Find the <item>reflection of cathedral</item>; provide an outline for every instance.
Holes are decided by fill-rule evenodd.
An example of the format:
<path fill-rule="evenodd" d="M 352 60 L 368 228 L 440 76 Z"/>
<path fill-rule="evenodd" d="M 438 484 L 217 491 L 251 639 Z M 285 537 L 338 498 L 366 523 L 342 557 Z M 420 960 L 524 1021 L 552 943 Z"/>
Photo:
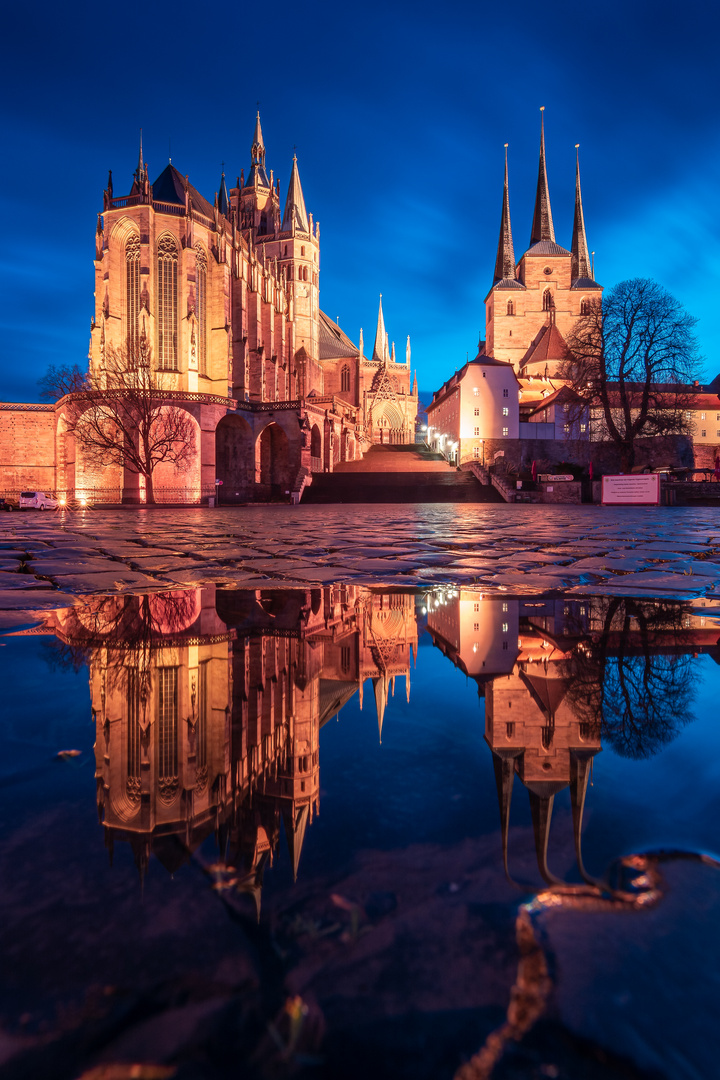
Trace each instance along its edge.
<path fill-rule="evenodd" d="M 233 869 L 235 888 L 252 895 L 259 909 L 263 874 L 284 830 L 295 877 L 307 827 L 319 811 L 319 730 L 357 690 L 362 700 L 364 680 L 372 679 L 381 732 L 386 700 L 397 676 L 405 676 L 409 693 L 410 650 L 418 643 L 413 596 L 366 593 L 348 586 L 304 591 L 217 592 L 213 588 L 143 596 L 97 598 L 84 607 L 54 612 L 45 622 L 67 647 L 89 661 L 91 706 L 96 726 L 96 772 L 98 807 L 111 853 L 116 841 L 129 841 L 142 874 L 152 853 L 171 871 L 176 870 L 207 837 L 214 834 L 222 856 Z"/>
<path fill-rule="evenodd" d="M 71 660 L 88 660 L 94 722 L 98 808 L 111 854 L 116 841 L 127 841 L 143 874 L 152 854 L 171 872 L 185 862 L 206 838 L 214 837 L 221 859 L 212 868 L 226 886 L 253 897 L 259 911 L 264 870 L 273 860 L 284 831 L 293 873 L 297 877 L 306 830 L 319 811 L 319 732 L 357 691 L 361 708 L 369 679 L 381 742 L 386 708 L 400 676 L 410 697 L 410 661 L 417 656 L 418 630 L 413 593 L 378 593 L 353 585 L 303 590 L 232 591 L 209 588 L 146 596 L 93 598 L 84 605 L 47 614 L 42 631 L 54 633 Z M 427 597 L 427 627 L 435 646 L 476 683 L 485 701 L 485 739 L 492 753 L 501 818 L 503 858 L 507 870 L 511 795 L 516 775 L 528 792 L 539 868 L 546 881 L 556 881 L 548 866 L 548 841 L 555 795 L 569 787 L 578 867 L 585 877 L 581 848 L 583 810 L 594 758 L 604 742 L 623 755 L 648 756 L 676 736 L 679 722 L 691 715 L 692 657 L 707 650 L 720 661 L 715 621 L 678 605 L 613 598 L 511 598 L 464 590 L 439 591 Z"/>
<path fill-rule="evenodd" d="M 428 597 L 428 628 L 434 643 L 462 670 L 476 681 L 485 702 L 485 740 L 491 748 L 500 809 L 504 865 L 508 870 L 508 838 L 511 798 L 516 774 L 528 792 L 539 868 L 545 881 L 556 881 L 548 867 L 547 850 L 555 795 L 569 786 L 577 863 L 582 876 L 586 878 L 581 849 L 583 809 L 594 756 L 602 750 L 601 737 L 618 736 L 613 721 L 616 674 L 622 672 L 631 697 L 620 710 L 620 723 L 637 728 L 641 756 L 650 752 L 653 722 L 682 708 L 682 685 L 688 682 L 686 664 L 693 651 L 716 647 L 717 631 L 706 627 L 704 615 L 684 612 L 678 607 L 606 598 L 557 599 L 487 597 L 466 588 Z M 657 733 L 656 749 L 678 729 L 665 726 Z"/>

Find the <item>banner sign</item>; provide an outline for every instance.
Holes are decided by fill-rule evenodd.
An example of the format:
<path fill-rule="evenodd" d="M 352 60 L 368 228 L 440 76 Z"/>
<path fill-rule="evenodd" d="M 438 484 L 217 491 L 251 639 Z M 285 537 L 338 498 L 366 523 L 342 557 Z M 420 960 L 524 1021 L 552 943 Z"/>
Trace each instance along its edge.
<path fill-rule="evenodd" d="M 602 481 L 602 505 L 660 505 L 660 474 L 637 474 L 635 475 L 619 475 L 603 476 Z"/>

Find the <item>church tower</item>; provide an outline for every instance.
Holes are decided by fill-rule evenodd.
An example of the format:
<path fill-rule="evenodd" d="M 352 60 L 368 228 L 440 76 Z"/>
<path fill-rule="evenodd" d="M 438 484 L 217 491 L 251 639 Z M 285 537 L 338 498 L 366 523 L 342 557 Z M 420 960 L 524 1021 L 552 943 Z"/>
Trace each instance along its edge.
<path fill-rule="evenodd" d="M 511 362 L 519 376 L 553 374 L 564 355 L 565 340 L 579 316 L 585 313 L 590 302 L 601 294 L 602 287 L 593 280 L 588 251 L 580 184 L 579 159 L 576 153 L 576 193 L 572 247 L 570 251 L 556 243 L 547 171 L 543 107 L 541 111 L 540 149 L 535 203 L 529 246 L 515 267 L 510 215 L 506 148 L 505 177 L 500 232 L 493 285 L 486 298 L 486 351 L 491 357 Z"/>

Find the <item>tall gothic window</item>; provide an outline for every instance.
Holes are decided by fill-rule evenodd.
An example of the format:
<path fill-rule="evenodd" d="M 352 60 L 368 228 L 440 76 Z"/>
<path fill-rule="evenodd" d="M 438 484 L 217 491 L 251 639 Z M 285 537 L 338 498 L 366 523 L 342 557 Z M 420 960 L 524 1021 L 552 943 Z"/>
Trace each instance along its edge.
<path fill-rule="evenodd" d="M 548 311 L 552 310 L 554 306 L 552 292 L 548 289 L 546 289 L 543 294 L 543 310 Z"/>
<path fill-rule="evenodd" d="M 511 316 L 514 315 L 514 305 L 512 300 L 507 300 L 507 315 Z"/>
<path fill-rule="evenodd" d="M 132 798 L 138 797 L 140 792 L 141 778 L 141 729 L 140 722 L 141 716 L 140 681 L 137 669 L 128 666 L 127 671 L 127 770 L 126 787 L 128 795 Z"/>
<path fill-rule="evenodd" d="M 125 247 L 126 276 L 125 289 L 125 339 L 129 355 L 131 359 L 135 354 L 138 343 L 138 330 L 140 299 L 140 238 L 136 233 L 128 238 Z"/>
<path fill-rule="evenodd" d="M 196 282 L 198 333 L 198 370 L 200 375 L 207 375 L 207 320 L 206 316 L 207 308 L 207 259 L 205 253 L 200 245 L 196 245 Z"/>
<path fill-rule="evenodd" d="M 584 316 L 588 315 L 590 310 L 588 302 L 586 298 L 582 298 L 580 305 L 580 315 Z"/>
<path fill-rule="evenodd" d="M 178 269 L 178 251 L 174 240 L 169 236 L 162 236 L 158 243 L 157 256 L 157 324 L 158 328 L 157 367 L 163 370 L 178 370 L 178 291 L 177 287 Z"/>
<path fill-rule="evenodd" d="M 178 776 L 178 669 L 173 667 L 158 668 L 159 684 L 158 723 L 158 776 L 162 792 L 163 786 L 167 789 Z"/>
<path fill-rule="evenodd" d="M 344 365 L 341 371 L 341 391 L 350 391 L 350 369 L 348 365 Z"/>

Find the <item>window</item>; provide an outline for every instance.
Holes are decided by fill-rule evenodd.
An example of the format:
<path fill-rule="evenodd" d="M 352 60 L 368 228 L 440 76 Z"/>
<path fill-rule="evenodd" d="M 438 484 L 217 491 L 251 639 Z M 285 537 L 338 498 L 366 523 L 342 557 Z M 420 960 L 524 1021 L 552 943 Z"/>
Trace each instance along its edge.
<path fill-rule="evenodd" d="M 706 437 L 706 431 L 707 430 L 703 429 L 701 431 L 701 437 Z"/>
<path fill-rule="evenodd" d="M 139 280 L 140 258 L 140 237 L 135 234 L 127 240 L 125 248 L 126 272 L 125 319 L 125 338 L 130 356 L 134 356 L 138 343 L 138 326 L 140 299 L 140 284 Z"/>
<path fill-rule="evenodd" d="M 719 421 L 720 421 L 720 413 L 717 413 L 716 416 L 716 420 Z"/>
<path fill-rule="evenodd" d="M 474 409 L 474 414 L 475 416 L 479 416 L 480 410 L 479 411 L 479 407 L 476 406 Z"/>
<path fill-rule="evenodd" d="M 543 294 L 543 310 L 548 311 L 552 310 L 554 306 L 552 292 L 548 289 L 546 289 Z"/>
<path fill-rule="evenodd" d="M 716 433 L 716 435 L 719 439 L 720 437 L 720 429 L 718 429 Z"/>
<path fill-rule="evenodd" d="M 305 247 L 303 246 L 301 246 L 301 256 L 304 256 L 305 254 Z"/>
<path fill-rule="evenodd" d="M 507 633 L 509 629 L 509 624 L 505 622 L 505 623 L 502 624 L 502 629 L 503 633 Z"/>
<path fill-rule="evenodd" d="M 507 305 L 507 316 L 514 316 L 514 305 L 512 300 L 508 300 Z"/>
<path fill-rule="evenodd" d="M 479 388 L 474 386 L 473 391 L 474 396 L 478 396 L 479 394 Z M 718 419 L 720 419 L 720 415 L 719 414 Z"/>
<path fill-rule="evenodd" d="M 480 606 L 478 602 L 475 602 L 473 606 L 474 613 L 475 612 L 479 612 L 479 610 Z"/>
<path fill-rule="evenodd" d="M 702 412 L 700 418 L 703 422 L 706 418 L 706 416 L 705 412 Z"/>
<path fill-rule="evenodd" d="M 590 310 L 588 302 L 586 298 L 582 298 L 580 305 L 580 315 L 583 316 L 588 315 Z"/>
<path fill-rule="evenodd" d="M 341 649 L 341 667 L 343 672 L 345 673 L 349 672 L 350 668 L 350 646 L 342 646 Z"/>
<path fill-rule="evenodd" d="M 586 423 L 580 423 L 580 432 L 585 434 L 587 427 Z"/>
<path fill-rule="evenodd" d="M 509 415 L 509 411 L 508 407 L 503 407 L 502 414 L 503 416 L 507 416 Z"/>
<path fill-rule="evenodd" d="M 563 431 L 565 436 L 568 436 L 570 433 L 570 425 L 566 422 L 563 426 Z"/>
<path fill-rule="evenodd" d="M 177 738 L 178 714 L 178 697 L 177 692 L 178 668 L 159 668 L 158 673 L 159 690 L 158 713 L 158 770 L 160 783 L 173 780 L 178 774 L 178 742 Z"/>
<path fill-rule="evenodd" d="M 176 244 L 172 237 L 165 235 L 159 240 L 157 251 L 157 366 L 163 370 L 177 370 L 178 362 L 177 319 L 178 310 L 177 299 L 177 287 L 178 253 Z"/>
<path fill-rule="evenodd" d="M 502 605 L 502 610 L 504 613 L 508 612 L 508 605 L 505 601 Z"/>
<path fill-rule="evenodd" d="M 476 622 L 473 627 L 474 631 L 474 632 L 478 632 L 480 628 L 479 625 L 480 624 Z"/>
<path fill-rule="evenodd" d="M 503 436 L 508 436 L 509 432 L 509 431 L 508 427 L 503 427 L 502 432 Z"/>
<path fill-rule="evenodd" d="M 512 738 L 514 735 L 514 722 L 508 722 L 506 725 L 506 734 L 507 738 Z M 508 704 L 510 708 L 510 703 L 508 703 Z"/>
<path fill-rule="evenodd" d="M 475 428 L 474 426 L 474 436 L 478 437 L 480 433 L 480 428 L 476 426 Z"/>
<path fill-rule="evenodd" d="M 509 396 L 509 391 L 506 387 L 504 390 L 503 388 L 503 396 L 504 398 L 508 398 Z"/>
<path fill-rule="evenodd" d="M 207 319 L 206 315 L 207 309 L 207 261 L 205 253 L 200 245 L 196 245 L 196 285 L 197 307 L 196 315 L 198 322 L 198 373 L 207 376 Z"/>
<path fill-rule="evenodd" d="M 344 365 L 341 372 L 341 391 L 350 391 L 350 369 L 348 365 Z"/>
<path fill-rule="evenodd" d="M 485 378 L 486 378 L 486 373 L 484 370 L 482 373 L 482 377 Z"/>
<path fill-rule="evenodd" d="M 475 459 L 479 459 L 480 455 L 480 448 L 477 446 L 473 446 L 473 458 Z"/>
<path fill-rule="evenodd" d="M 504 651 L 508 650 L 508 643 L 506 640 L 502 642 L 502 647 Z"/>

